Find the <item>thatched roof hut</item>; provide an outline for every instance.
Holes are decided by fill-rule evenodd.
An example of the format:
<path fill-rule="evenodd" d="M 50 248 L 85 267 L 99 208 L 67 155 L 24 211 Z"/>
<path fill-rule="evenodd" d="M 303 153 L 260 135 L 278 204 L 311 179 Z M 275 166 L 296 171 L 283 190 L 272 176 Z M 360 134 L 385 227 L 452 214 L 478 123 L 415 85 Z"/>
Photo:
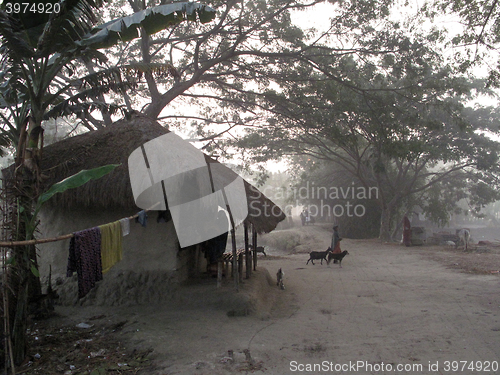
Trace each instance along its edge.
<path fill-rule="evenodd" d="M 137 210 L 131 188 L 127 161 L 131 152 L 143 144 L 168 132 L 168 130 L 149 118 L 141 116 L 133 116 L 132 121 L 120 120 L 101 130 L 90 132 L 63 140 L 46 147 L 43 151 L 42 173 L 45 177 L 44 186 L 49 187 L 53 184 L 84 169 L 90 169 L 109 164 L 122 164 L 111 173 L 97 180 L 90 181 L 83 186 L 54 196 L 51 201 L 52 205 L 62 206 L 70 209 L 74 207 L 89 207 L 107 209 L 118 207 L 133 210 Z M 275 229 L 279 222 L 285 219 L 284 213 L 270 200 L 261 193 L 252 185 L 245 181 L 249 213 L 247 221 L 255 226 L 258 233 L 267 233 Z M 224 172 L 219 176 L 226 184 L 234 180 L 237 174 L 228 168 L 218 168 Z M 206 163 L 220 163 L 205 154 Z"/>
<path fill-rule="evenodd" d="M 69 138 L 45 147 L 43 151 L 42 170 L 44 189 L 84 169 L 90 169 L 109 164 L 122 164 L 109 174 L 97 180 L 93 180 L 80 187 L 54 196 L 40 212 L 40 222 L 38 238 L 51 238 L 116 221 L 135 214 L 141 210 L 135 204 L 128 171 L 128 159 L 131 152 L 145 143 L 169 132 L 154 120 L 141 116 L 133 116 L 131 120 L 121 120 L 103 129 Z M 48 243 L 39 245 L 39 264 L 42 277 L 47 277 L 51 268 L 52 278 L 58 280 L 61 303 L 102 304 L 111 305 L 148 303 L 171 298 L 180 283 L 192 277 L 200 276 L 207 264 L 202 244 L 181 248 L 172 220 L 165 222 L 153 220 L 155 213 L 151 212 L 147 226 L 131 223 L 130 233 L 123 241 L 123 259 L 115 265 L 84 299 L 78 300 L 76 278 L 67 280 L 65 276 L 68 259 L 69 240 Z M 249 214 L 245 220 L 253 225 L 258 233 L 271 232 L 285 216 L 279 208 L 245 180 Z M 237 175 L 230 168 L 222 167 L 217 177 L 220 183 L 231 182 Z M 221 164 L 205 155 L 207 163 Z M 3 171 L 6 178 L 12 168 Z"/>

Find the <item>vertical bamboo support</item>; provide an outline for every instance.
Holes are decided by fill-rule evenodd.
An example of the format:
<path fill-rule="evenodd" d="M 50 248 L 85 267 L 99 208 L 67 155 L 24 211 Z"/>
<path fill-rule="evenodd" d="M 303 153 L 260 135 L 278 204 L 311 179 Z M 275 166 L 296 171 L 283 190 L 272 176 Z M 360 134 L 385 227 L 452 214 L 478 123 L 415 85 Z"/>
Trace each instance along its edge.
<path fill-rule="evenodd" d="M 201 246 L 199 243 L 195 248 L 195 267 L 194 265 L 195 272 L 194 272 L 197 278 L 199 276 L 201 267 Z"/>
<path fill-rule="evenodd" d="M 231 230 L 232 249 L 233 259 L 233 270 L 234 286 L 236 291 L 239 291 L 239 281 L 238 264 L 238 260 L 236 244 L 235 231 L 234 226 Z"/>
<path fill-rule="evenodd" d="M 221 288 L 222 283 L 222 279 L 223 263 L 220 259 L 217 263 L 217 287 L 218 289 Z"/>
<path fill-rule="evenodd" d="M 12 339 L 11 302 L 9 299 L 9 295 L 11 291 L 9 287 L 9 278 L 8 273 L 12 272 L 11 266 L 7 264 L 9 249 L 9 247 L 2 246 L 1 254 L 2 256 L 2 280 L 3 314 L 4 332 L 5 370 L 6 375 L 8 370 L 12 375 L 16 375 L 14 352 L 14 343 Z M 12 204 L 12 199 L 8 199 L 7 189 L 13 185 L 12 181 L 6 179 L 2 179 L 1 195 L 2 207 L 1 238 L 2 242 L 4 242 L 9 238 L 13 228 L 12 224 L 15 220 L 14 211 L 11 206 Z M 9 254 L 13 257 L 14 253 Z"/>
<path fill-rule="evenodd" d="M 243 257 L 244 259 L 243 253 L 240 253 L 238 256 L 238 270 L 239 282 L 242 282 L 243 280 Z"/>
<path fill-rule="evenodd" d="M 253 268 L 255 272 L 257 265 L 257 232 L 254 225 L 252 223 L 252 239 L 253 257 Z"/>
<path fill-rule="evenodd" d="M 252 265 L 252 260 L 251 253 L 249 249 L 249 240 L 248 225 L 246 221 L 244 223 L 244 233 L 245 249 L 245 253 L 246 273 L 246 279 L 248 279 L 251 277 Z"/>

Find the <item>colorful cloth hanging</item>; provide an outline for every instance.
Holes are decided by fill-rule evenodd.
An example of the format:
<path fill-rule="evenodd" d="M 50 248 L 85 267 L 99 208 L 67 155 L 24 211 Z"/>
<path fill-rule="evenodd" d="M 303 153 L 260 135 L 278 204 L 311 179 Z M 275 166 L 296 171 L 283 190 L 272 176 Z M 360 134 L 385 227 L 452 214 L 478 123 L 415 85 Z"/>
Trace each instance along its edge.
<path fill-rule="evenodd" d="M 109 271 L 110 268 L 118 262 L 122 260 L 122 227 L 120 221 L 115 222 L 106 224 L 99 227 L 101 234 L 101 248 L 102 270 L 103 274 Z"/>
<path fill-rule="evenodd" d="M 147 220 L 148 216 L 146 212 L 146 210 L 143 210 L 138 213 L 136 218 L 135 219 L 136 222 L 141 224 L 144 227 L 146 227 L 147 223 Z"/>
<path fill-rule="evenodd" d="M 67 276 L 71 277 L 76 270 L 78 277 L 78 297 L 82 298 L 95 286 L 96 282 L 102 280 L 101 245 L 101 233 L 98 227 L 84 230 L 78 232 L 74 232 L 73 236 L 70 241 L 69 254 L 67 270 Z"/>
<path fill-rule="evenodd" d="M 130 219 L 128 218 L 122 218 L 124 219 L 120 219 L 119 221 L 121 225 L 122 231 L 122 236 L 126 236 L 129 235 L 130 231 Z"/>

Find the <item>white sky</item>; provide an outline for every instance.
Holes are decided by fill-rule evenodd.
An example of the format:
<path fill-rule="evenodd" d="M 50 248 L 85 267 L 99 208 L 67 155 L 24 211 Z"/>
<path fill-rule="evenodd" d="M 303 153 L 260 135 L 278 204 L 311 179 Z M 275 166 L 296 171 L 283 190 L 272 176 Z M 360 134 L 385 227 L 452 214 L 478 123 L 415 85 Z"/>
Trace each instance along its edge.
<path fill-rule="evenodd" d="M 318 4 L 311 8 L 305 11 L 297 11 L 292 13 L 291 16 L 292 22 L 304 28 L 320 28 L 318 27 L 326 28 L 330 23 L 330 15 L 332 14 L 334 7 L 332 4 L 326 2 Z"/>
<path fill-rule="evenodd" d="M 300 26 L 304 29 L 310 28 L 314 28 L 319 31 L 326 30 L 330 24 L 330 17 L 334 12 L 334 5 L 326 2 L 317 5 L 305 11 L 298 11 L 291 14 L 292 22 Z M 411 14 L 418 11 L 427 1 L 412 0 L 408 1 L 404 0 L 400 0 L 399 5 L 395 6 L 395 11 L 392 17 L 395 20 L 402 19 L 404 13 Z M 448 15 L 440 18 L 434 22 L 439 22 L 438 26 L 446 28 L 452 34 L 459 34 L 463 28 L 459 21 L 459 17 Z M 473 106 L 475 105 L 498 106 L 500 102 L 499 98 L 486 97 L 482 96 L 470 102 L 469 105 Z M 287 169 L 286 162 L 268 162 L 269 170 L 273 172 L 284 171 Z M 486 66 L 474 68 L 474 74 L 479 77 L 486 77 L 488 70 Z M 428 25 L 423 25 L 422 28 L 433 27 L 429 21 Z M 455 51 L 451 48 L 449 51 L 451 57 Z"/>

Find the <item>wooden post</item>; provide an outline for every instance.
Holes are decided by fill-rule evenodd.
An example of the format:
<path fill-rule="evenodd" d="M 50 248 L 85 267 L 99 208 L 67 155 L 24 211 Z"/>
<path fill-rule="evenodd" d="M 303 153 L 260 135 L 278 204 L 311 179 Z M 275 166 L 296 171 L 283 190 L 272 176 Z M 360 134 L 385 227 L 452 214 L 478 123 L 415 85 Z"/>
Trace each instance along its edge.
<path fill-rule="evenodd" d="M 233 262 L 233 268 L 234 286 L 236 291 L 239 291 L 239 283 L 238 264 L 238 260 L 236 244 L 235 232 L 234 225 L 231 231 L 232 246 Z"/>
<path fill-rule="evenodd" d="M 236 242 L 235 231 L 235 224 L 231 210 L 225 191 L 223 189 L 219 191 L 221 191 L 225 202 L 226 202 L 226 209 L 229 216 L 230 221 L 232 245 L 233 263 L 234 282 L 235 290 L 239 292 L 239 280 L 237 264 L 238 261 L 237 256 Z"/>
<path fill-rule="evenodd" d="M 201 268 L 202 256 L 201 246 L 202 245 L 198 244 L 195 249 L 195 273 L 196 277 L 199 277 Z"/>
<path fill-rule="evenodd" d="M 238 256 L 238 268 L 239 282 L 242 282 L 243 280 L 243 253 L 240 253 Z"/>
<path fill-rule="evenodd" d="M 252 259 L 251 254 L 249 248 L 249 240 L 248 225 L 246 221 L 244 223 L 244 233 L 245 249 L 245 253 L 246 273 L 246 279 L 249 279 L 251 275 L 252 267 Z"/>
<path fill-rule="evenodd" d="M 217 263 L 217 287 L 218 289 L 221 288 L 222 283 L 222 279 L 223 263 L 220 259 Z"/>
<path fill-rule="evenodd" d="M 255 272 L 257 265 L 257 232 L 254 225 L 252 223 L 252 239 L 253 257 L 253 268 Z"/>

